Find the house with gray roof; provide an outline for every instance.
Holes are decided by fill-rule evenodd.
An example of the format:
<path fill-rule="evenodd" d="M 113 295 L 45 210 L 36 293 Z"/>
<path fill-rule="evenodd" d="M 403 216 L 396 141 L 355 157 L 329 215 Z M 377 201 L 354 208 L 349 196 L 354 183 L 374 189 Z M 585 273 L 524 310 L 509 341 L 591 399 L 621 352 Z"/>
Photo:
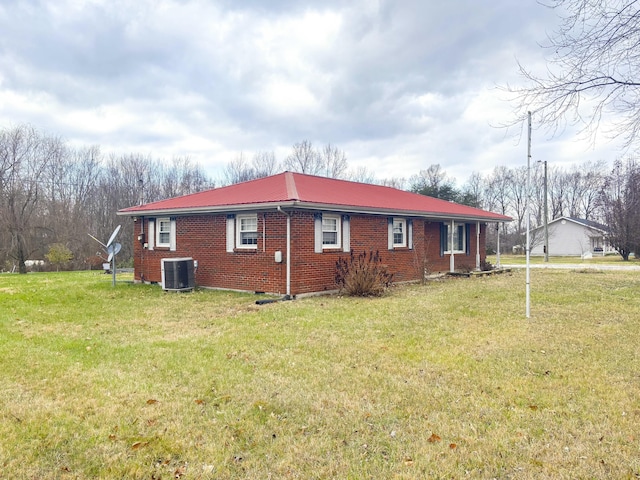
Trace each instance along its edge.
<path fill-rule="evenodd" d="M 589 220 L 570 217 L 561 217 L 548 222 L 549 242 L 549 256 L 579 256 L 584 257 L 605 255 L 609 253 L 615 253 L 615 249 L 608 243 L 608 229 L 605 225 Z M 544 227 L 540 226 L 530 231 L 531 243 L 531 255 L 538 256 L 543 256 L 545 251 L 544 238 Z"/>

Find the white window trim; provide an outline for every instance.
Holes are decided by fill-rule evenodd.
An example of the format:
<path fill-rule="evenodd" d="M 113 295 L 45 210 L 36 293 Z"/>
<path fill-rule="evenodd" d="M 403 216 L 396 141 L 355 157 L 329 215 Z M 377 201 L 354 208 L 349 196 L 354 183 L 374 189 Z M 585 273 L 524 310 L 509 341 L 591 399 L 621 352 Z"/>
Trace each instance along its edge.
<path fill-rule="evenodd" d="M 466 224 L 462 222 L 453 222 L 453 228 L 455 231 L 459 231 L 459 227 L 462 227 L 462 250 L 454 249 L 453 254 L 466 254 Z M 451 231 L 452 224 L 447 222 L 447 250 L 444 251 L 444 254 L 452 254 L 451 250 L 450 246 L 453 242 L 454 238 L 452 235 L 452 229 Z"/>
<path fill-rule="evenodd" d="M 172 223 L 170 217 L 160 217 L 156 218 L 155 239 L 155 246 L 162 248 L 169 248 L 171 245 L 171 229 Z M 161 233 L 169 233 L 169 242 L 160 242 Z M 161 232 L 161 226 L 163 222 L 169 224 L 169 231 Z"/>
<path fill-rule="evenodd" d="M 407 238 L 408 234 L 407 227 L 407 223 L 406 219 L 402 218 L 393 218 L 393 223 L 391 231 L 392 239 L 392 243 L 394 248 L 407 248 Z M 395 240 L 395 230 L 396 224 L 402 224 L 402 242 L 396 243 Z"/>
<path fill-rule="evenodd" d="M 350 252 L 350 218 L 347 214 L 342 217 L 342 250 L 345 252 Z"/>
<path fill-rule="evenodd" d="M 147 245 L 149 250 L 154 250 L 155 242 L 155 219 L 149 219 L 148 224 L 148 241 Z"/>
<path fill-rule="evenodd" d="M 255 231 L 257 239 L 257 236 L 259 228 L 258 222 L 258 218 L 257 214 L 245 214 L 243 215 L 237 215 L 235 218 L 235 245 L 237 249 L 250 249 L 256 250 L 258 247 L 257 243 L 248 245 L 241 243 L 241 231 L 242 219 L 255 219 L 256 223 L 256 229 Z"/>
<path fill-rule="evenodd" d="M 322 234 L 322 249 L 338 249 L 342 248 L 342 233 L 341 229 L 342 225 L 342 219 L 340 215 L 324 214 L 322 216 L 321 230 Z M 324 244 L 324 220 L 327 219 L 334 219 L 336 224 L 336 243 L 332 244 Z"/>

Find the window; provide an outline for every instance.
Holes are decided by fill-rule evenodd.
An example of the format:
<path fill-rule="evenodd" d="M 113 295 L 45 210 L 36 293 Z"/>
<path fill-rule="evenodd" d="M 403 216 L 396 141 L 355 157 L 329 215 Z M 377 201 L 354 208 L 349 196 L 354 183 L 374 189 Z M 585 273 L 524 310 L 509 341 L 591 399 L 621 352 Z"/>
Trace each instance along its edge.
<path fill-rule="evenodd" d="M 156 224 L 157 231 L 156 242 L 156 246 L 161 247 L 170 247 L 171 239 L 171 223 L 170 218 L 158 218 Z"/>
<path fill-rule="evenodd" d="M 237 241 L 236 248 L 257 248 L 258 240 L 258 222 L 257 215 L 239 215 L 236 222 L 237 228 L 237 235 L 236 237 Z"/>
<path fill-rule="evenodd" d="M 465 224 L 461 223 L 454 223 L 453 236 L 453 253 L 466 253 L 467 230 Z M 444 252 L 446 254 L 452 254 L 452 247 L 451 243 L 452 239 L 450 229 L 452 224 L 448 223 L 449 224 L 443 224 L 443 235 L 446 235 L 446 248 Z"/>
<path fill-rule="evenodd" d="M 325 250 L 341 249 L 346 252 L 350 251 L 350 217 L 345 215 L 314 213 L 314 253 L 321 253 Z"/>
<path fill-rule="evenodd" d="M 322 215 L 322 244 L 323 248 L 340 248 L 340 226 L 341 222 L 340 216 L 334 215 Z"/>
<path fill-rule="evenodd" d="M 407 233 L 406 228 L 407 224 L 405 219 L 401 219 L 393 218 L 393 247 L 407 247 Z"/>

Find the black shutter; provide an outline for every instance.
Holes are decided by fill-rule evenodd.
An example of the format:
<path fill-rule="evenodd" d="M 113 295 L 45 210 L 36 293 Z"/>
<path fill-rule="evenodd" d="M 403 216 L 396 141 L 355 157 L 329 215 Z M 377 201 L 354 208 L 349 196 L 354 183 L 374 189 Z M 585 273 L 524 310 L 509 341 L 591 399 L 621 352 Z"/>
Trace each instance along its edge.
<path fill-rule="evenodd" d="M 467 223 L 466 225 L 465 223 L 465 230 L 466 250 L 466 255 L 470 255 L 471 232 L 471 224 Z"/>

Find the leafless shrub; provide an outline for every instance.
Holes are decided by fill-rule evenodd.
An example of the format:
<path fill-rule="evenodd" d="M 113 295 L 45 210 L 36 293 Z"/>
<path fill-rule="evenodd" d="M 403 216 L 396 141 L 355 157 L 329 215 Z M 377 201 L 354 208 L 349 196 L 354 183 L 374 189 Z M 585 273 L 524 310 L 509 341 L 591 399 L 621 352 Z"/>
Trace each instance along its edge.
<path fill-rule="evenodd" d="M 336 271 L 335 280 L 341 291 L 343 291 L 352 296 L 381 296 L 385 291 L 393 283 L 393 274 L 389 272 L 387 266 L 382 263 L 382 259 L 378 251 L 374 252 L 370 251 L 367 255 L 366 251 L 356 256 L 352 250 L 348 258 L 340 258 L 336 263 Z"/>

